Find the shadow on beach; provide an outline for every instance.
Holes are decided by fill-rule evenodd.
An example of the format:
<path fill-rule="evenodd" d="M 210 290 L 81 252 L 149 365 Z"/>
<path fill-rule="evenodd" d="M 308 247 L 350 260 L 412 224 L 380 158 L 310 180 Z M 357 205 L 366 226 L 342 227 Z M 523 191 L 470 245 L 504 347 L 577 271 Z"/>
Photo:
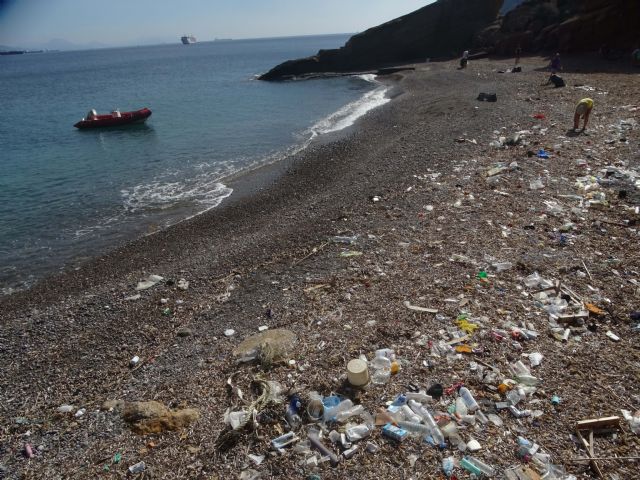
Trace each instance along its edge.
<path fill-rule="evenodd" d="M 640 67 L 632 65 L 631 50 L 618 57 L 605 59 L 602 55 L 596 53 L 576 55 L 561 55 L 562 73 L 596 73 L 619 74 L 631 74 L 636 73 L 640 74 Z M 551 72 L 550 65 L 552 56 L 545 56 L 546 64 L 533 70 L 543 72 Z"/>

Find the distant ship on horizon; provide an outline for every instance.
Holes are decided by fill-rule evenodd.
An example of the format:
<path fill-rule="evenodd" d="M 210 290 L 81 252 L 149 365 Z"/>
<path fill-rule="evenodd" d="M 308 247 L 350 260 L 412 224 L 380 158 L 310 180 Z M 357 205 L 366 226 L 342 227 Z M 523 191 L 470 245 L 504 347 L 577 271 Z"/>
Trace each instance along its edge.
<path fill-rule="evenodd" d="M 183 35 L 181 38 L 182 43 L 186 45 L 196 43 L 197 40 L 196 39 L 193 35 Z"/>

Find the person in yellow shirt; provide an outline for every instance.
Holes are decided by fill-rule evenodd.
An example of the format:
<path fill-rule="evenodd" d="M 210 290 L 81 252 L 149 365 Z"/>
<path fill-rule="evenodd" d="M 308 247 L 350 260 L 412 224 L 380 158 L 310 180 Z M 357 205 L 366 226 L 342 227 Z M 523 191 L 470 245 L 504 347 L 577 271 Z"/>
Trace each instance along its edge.
<path fill-rule="evenodd" d="M 589 98 L 583 98 L 578 104 L 575 111 L 574 120 L 574 130 L 578 130 L 580 118 L 584 118 L 583 132 L 586 128 L 588 123 L 589 117 L 594 105 L 594 101 Z"/>

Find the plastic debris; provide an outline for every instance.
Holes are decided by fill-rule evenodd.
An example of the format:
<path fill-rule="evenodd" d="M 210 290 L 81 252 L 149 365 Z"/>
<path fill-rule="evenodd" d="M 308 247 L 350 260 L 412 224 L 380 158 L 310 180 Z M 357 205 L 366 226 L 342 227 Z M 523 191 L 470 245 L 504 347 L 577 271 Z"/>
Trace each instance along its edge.
<path fill-rule="evenodd" d="M 152 274 L 147 277 L 147 279 L 139 282 L 136 287 L 136 290 L 141 291 L 139 290 L 144 290 L 148 289 L 152 287 L 163 280 L 165 279 L 161 276 Z"/>
<path fill-rule="evenodd" d="M 128 467 L 128 472 L 131 474 L 136 474 L 144 472 L 146 468 L 145 461 L 141 461 L 137 463 Z"/>

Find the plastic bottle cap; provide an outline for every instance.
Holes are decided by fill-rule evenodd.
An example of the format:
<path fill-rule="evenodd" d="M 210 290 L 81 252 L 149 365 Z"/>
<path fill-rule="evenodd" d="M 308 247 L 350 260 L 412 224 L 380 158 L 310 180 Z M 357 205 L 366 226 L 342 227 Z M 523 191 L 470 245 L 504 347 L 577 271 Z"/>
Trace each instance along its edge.
<path fill-rule="evenodd" d="M 367 364 L 363 361 L 359 359 L 353 359 L 348 363 L 347 368 L 347 375 L 349 383 L 354 386 L 362 386 L 366 385 L 369 381 L 369 374 Z"/>

